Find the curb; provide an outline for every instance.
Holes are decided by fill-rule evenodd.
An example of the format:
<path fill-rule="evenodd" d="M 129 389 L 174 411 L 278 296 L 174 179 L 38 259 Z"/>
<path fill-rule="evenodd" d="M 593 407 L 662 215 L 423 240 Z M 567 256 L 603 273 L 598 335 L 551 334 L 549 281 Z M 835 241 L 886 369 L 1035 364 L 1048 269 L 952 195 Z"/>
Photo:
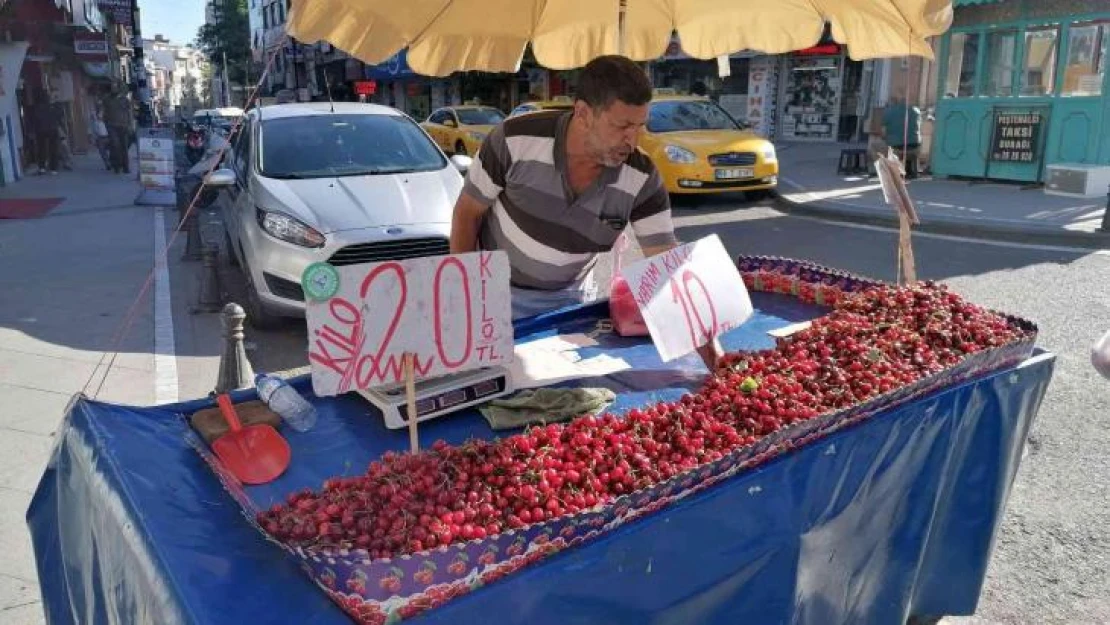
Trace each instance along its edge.
<path fill-rule="evenodd" d="M 1020 226 L 984 221 L 972 222 L 939 218 L 923 218 L 920 224 L 915 227 L 915 231 L 937 234 L 1018 243 L 1027 243 L 1077 247 L 1094 250 L 1110 249 L 1110 233 L 1066 231 L 1062 229 L 1033 226 Z M 899 224 L 897 216 L 893 214 L 893 208 L 889 216 L 870 209 L 854 209 L 822 202 L 799 203 L 787 200 L 776 191 L 772 195 L 775 206 L 792 215 L 813 217 L 842 222 L 897 228 Z"/>

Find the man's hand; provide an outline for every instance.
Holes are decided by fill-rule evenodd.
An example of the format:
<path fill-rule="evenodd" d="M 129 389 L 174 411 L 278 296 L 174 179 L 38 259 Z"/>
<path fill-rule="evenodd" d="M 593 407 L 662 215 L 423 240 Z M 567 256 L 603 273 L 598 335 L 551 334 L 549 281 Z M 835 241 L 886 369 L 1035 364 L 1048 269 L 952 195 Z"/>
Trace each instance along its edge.
<path fill-rule="evenodd" d="M 702 359 L 710 373 L 714 373 L 717 369 L 718 363 L 724 352 L 723 348 L 717 338 L 713 338 L 705 345 L 696 350 L 699 355 Z"/>

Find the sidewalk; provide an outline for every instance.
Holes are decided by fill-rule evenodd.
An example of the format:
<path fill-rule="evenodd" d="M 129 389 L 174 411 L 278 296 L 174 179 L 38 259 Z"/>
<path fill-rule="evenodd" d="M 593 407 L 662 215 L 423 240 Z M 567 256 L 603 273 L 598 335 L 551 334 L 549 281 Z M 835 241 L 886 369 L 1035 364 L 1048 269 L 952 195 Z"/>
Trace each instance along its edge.
<path fill-rule="evenodd" d="M 1107 201 L 1106 197 L 1076 198 L 1047 195 L 1040 189 L 1023 190 L 1019 184 L 980 183 L 924 176 L 907 184 L 922 222 L 918 229 L 965 236 L 1031 241 L 1100 248 L 1110 247 L 1110 235 L 1098 232 Z M 844 176 L 836 173 L 840 150 L 847 147 L 859 148 L 863 145 L 789 143 L 776 146 L 781 170 L 778 200 L 788 211 L 832 218 L 883 224 L 897 224 L 897 219 L 892 208 L 885 204 L 878 179 L 864 176 Z"/>
<path fill-rule="evenodd" d="M 154 308 L 149 293 L 138 306 L 129 331 L 119 346 L 119 355 L 111 369 L 100 361 L 153 265 L 157 210 L 133 205 L 139 187 L 134 176 L 107 172 L 97 153 L 74 157 L 74 171 L 64 171 L 54 176 L 30 176 L 0 190 L 0 206 L 7 200 L 61 200 L 42 216 L 26 219 L 0 219 L 0 292 L 4 293 L 0 310 L 0 553 L 0 622 L 11 625 L 43 623 L 43 618 L 34 559 L 24 516 L 49 456 L 55 434 L 71 396 L 87 387 L 87 394 L 107 401 L 145 405 L 155 401 L 155 335 Z"/>
<path fill-rule="evenodd" d="M 51 176 L 30 176 L 0 190 L 0 216 L 5 207 L 31 208 L 32 217 L 0 220 L 0 409 L 0 554 L 0 622 L 4 625 L 41 625 L 44 621 L 33 551 L 24 516 L 51 452 L 55 435 L 71 397 L 79 392 L 106 402 L 143 406 L 204 397 L 215 387 L 223 341 L 220 314 L 195 314 L 203 267 L 200 262 L 182 260 L 187 238 L 184 232 L 171 239 L 179 215 L 175 209 L 134 205 L 139 186 L 135 176 L 109 173 L 96 153 L 75 157 L 74 169 Z M 287 371 L 307 364 L 303 323 L 269 332 L 247 330 L 248 355 L 259 371 Z M 220 276 L 228 301 L 243 301 L 243 277 L 221 260 Z M 218 246 L 223 237 L 217 212 L 201 211 L 202 239 Z M 133 308 L 133 320 L 124 321 L 148 277 L 151 284 Z M 119 352 L 109 368 L 110 351 Z M 165 253 L 166 266 L 155 266 Z M 117 331 L 126 328 L 117 344 Z"/>

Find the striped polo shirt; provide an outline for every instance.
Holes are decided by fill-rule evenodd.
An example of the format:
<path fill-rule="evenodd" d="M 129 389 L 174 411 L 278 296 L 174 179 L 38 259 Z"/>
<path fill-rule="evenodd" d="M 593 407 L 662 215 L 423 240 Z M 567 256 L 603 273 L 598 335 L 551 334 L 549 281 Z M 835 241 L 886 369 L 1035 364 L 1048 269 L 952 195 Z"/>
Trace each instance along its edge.
<path fill-rule="evenodd" d="M 567 181 L 565 140 L 572 113 L 552 110 L 507 119 L 487 136 L 468 174 L 463 191 L 491 207 L 486 213 L 479 232 L 479 248 L 486 250 L 503 250 L 508 253 L 513 286 L 536 289 L 553 290 L 568 287 L 583 279 L 593 267 L 599 254 L 608 251 L 629 223 L 643 248 L 675 243 L 669 198 L 658 172 L 645 154 L 636 149 L 620 167 L 604 168 L 596 181 L 576 198 Z"/>

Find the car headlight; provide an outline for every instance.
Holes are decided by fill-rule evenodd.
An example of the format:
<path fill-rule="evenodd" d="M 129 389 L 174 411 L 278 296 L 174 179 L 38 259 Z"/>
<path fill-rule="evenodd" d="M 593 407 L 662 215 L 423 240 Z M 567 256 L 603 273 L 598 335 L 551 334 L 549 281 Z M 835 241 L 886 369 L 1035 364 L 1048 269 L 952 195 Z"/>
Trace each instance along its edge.
<path fill-rule="evenodd" d="M 762 148 L 762 155 L 764 162 L 773 162 L 777 161 L 776 151 L 773 145 L 768 144 Z"/>
<path fill-rule="evenodd" d="M 467 133 L 470 138 L 476 141 L 484 141 L 486 135 L 480 132 L 471 131 Z"/>
<path fill-rule="evenodd" d="M 266 233 L 280 240 L 304 247 L 313 248 L 322 247 L 326 240 L 323 234 L 287 214 L 256 208 L 256 214 L 259 225 Z"/>
<path fill-rule="evenodd" d="M 691 151 L 681 147 L 673 145 L 666 145 L 664 149 L 665 154 L 670 162 L 690 164 L 696 162 L 696 155 Z"/>

